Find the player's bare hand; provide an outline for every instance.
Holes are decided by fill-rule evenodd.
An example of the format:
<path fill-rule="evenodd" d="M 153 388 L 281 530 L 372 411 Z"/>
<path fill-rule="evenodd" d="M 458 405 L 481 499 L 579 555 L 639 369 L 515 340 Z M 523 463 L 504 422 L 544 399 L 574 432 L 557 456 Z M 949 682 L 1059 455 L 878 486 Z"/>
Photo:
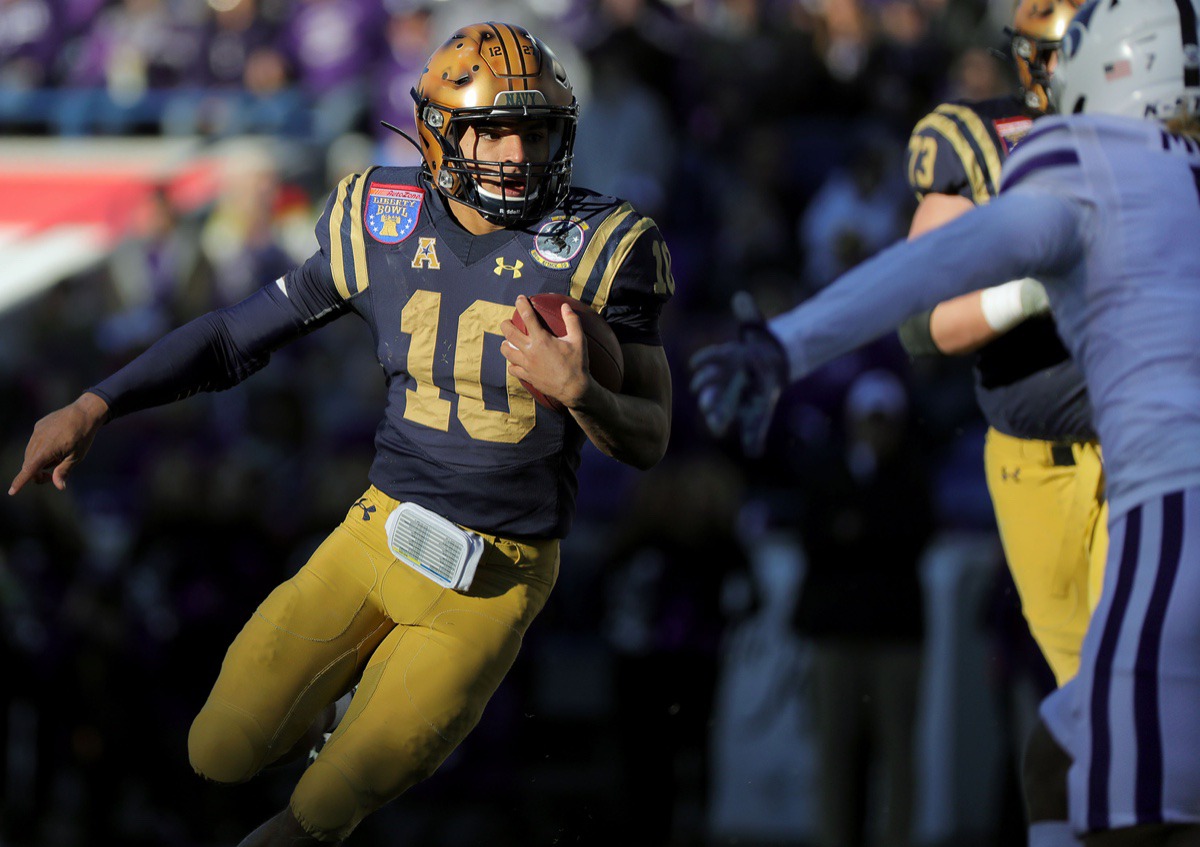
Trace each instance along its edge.
<path fill-rule="evenodd" d="M 523 295 L 517 298 L 516 308 L 529 332 L 523 332 L 507 319 L 500 325 L 506 341 L 501 344 L 501 351 L 508 362 L 510 373 L 534 386 L 545 395 L 558 401 L 568 408 L 574 408 L 582 402 L 591 382 L 587 359 L 587 347 L 581 321 L 569 305 L 563 304 L 561 308 L 565 334 L 558 338 L 543 325 L 529 299 Z"/>
<path fill-rule="evenodd" d="M 58 490 L 65 490 L 67 474 L 85 457 L 108 410 L 108 404 L 96 394 L 85 393 L 73 403 L 48 415 L 37 422 L 26 449 L 23 466 L 12 482 L 8 494 L 13 496 L 31 481 L 39 485 L 51 481 Z"/>

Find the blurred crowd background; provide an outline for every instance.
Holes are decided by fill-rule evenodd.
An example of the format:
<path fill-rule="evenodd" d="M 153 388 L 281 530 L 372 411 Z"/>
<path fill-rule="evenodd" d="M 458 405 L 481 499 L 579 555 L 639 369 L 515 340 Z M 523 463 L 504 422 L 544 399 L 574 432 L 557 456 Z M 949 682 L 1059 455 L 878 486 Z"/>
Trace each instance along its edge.
<path fill-rule="evenodd" d="M 942 99 L 995 97 L 1013 89 L 1003 32 L 1012 0 L 535 0 L 491 3 L 352 0 L 0 0 L 0 134 L 48 146 L 75 140 L 82 169 L 102 144 L 185 139 L 216 164 L 214 190 L 199 203 L 168 181 L 155 185 L 102 259 L 0 312 L 0 475 L 15 476 L 33 423 L 130 359 L 164 331 L 265 285 L 316 249 L 312 228 L 328 192 L 343 175 L 371 164 L 415 163 L 415 152 L 378 121 L 412 128 L 410 88 L 430 51 L 461 23 L 491 19 L 521 22 L 552 46 L 571 72 L 581 104 L 575 183 L 625 197 L 657 221 L 671 249 L 677 289 L 661 325 L 675 381 L 674 431 L 666 460 L 643 475 L 588 451 L 581 470 L 580 510 L 556 591 L 479 728 L 434 778 L 363 824 L 354 845 L 818 844 L 830 762 L 853 773 L 852 817 L 863 825 L 842 844 L 1023 844 L 1014 767 L 1026 720 L 1048 677 L 1027 637 L 1000 554 L 982 471 L 982 434 L 968 360 L 910 362 L 892 337 L 826 367 L 786 394 L 764 460 L 752 461 L 702 433 L 687 387 L 686 360 L 700 346 L 729 336 L 731 293 L 749 289 L 770 313 L 790 307 L 905 233 L 914 204 L 903 175 L 907 134 Z M 0 506 L 0 845 L 232 845 L 285 802 L 296 773 L 281 769 L 236 789 L 205 785 L 187 766 L 185 735 L 233 636 L 268 590 L 294 572 L 363 491 L 384 394 L 368 335 L 357 321 L 341 321 L 276 354 L 271 367 L 236 389 L 142 413 L 107 426 L 65 495 L 36 487 Z"/>

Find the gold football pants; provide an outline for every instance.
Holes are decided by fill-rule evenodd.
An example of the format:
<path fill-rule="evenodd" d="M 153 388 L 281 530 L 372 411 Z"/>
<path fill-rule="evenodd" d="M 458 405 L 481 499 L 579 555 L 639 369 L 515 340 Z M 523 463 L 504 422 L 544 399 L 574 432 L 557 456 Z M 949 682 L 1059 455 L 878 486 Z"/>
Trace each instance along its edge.
<path fill-rule="evenodd" d="M 1108 541 L 1104 478 L 1099 445 L 1091 441 L 1063 444 L 1031 439 L 1018 439 L 989 428 L 985 448 L 986 475 L 1002 543 L 1030 630 L 1061 686 L 1078 671 L 1081 644 L 1091 613 L 1098 602 Z"/>
<path fill-rule="evenodd" d="M 558 573 L 558 541 L 522 542 L 484 535 L 487 545 L 468 594 L 442 588 L 395 559 L 385 544 L 384 522 L 398 502 L 372 487 L 294 577 L 276 588 L 258 608 L 228 650 L 210 696 L 192 725 L 188 751 L 195 770 L 206 778 L 225 783 L 243 782 L 294 746 L 321 711 L 361 678 L 349 710 L 315 762 L 304 772 L 292 795 L 290 809 L 308 833 L 324 841 L 343 840 L 365 816 L 432 773 L 477 723 L 486 704 L 515 660 L 525 632 L 546 601 Z"/>

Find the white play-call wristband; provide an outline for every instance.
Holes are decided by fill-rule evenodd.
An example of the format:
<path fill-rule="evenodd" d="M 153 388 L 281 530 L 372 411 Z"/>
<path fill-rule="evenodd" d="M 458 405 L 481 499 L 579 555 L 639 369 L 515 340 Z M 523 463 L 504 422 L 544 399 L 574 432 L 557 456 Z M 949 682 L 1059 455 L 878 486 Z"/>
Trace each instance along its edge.
<path fill-rule="evenodd" d="M 1021 278 L 981 291 L 980 303 L 985 321 L 996 332 L 1007 332 L 1028 317 L 1022 304 L 1022 289 L 1027 280 Z"/>

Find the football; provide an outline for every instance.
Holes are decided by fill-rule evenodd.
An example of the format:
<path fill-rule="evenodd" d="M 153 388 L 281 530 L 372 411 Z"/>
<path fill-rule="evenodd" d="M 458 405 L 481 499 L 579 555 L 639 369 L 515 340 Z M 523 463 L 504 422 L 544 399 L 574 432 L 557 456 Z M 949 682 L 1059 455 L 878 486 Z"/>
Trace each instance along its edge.
<path fill-rule="evenodd" d="M 612 391 L 619 391 L 623 380 L 623 355 L 617 338 L 607 323 L 599 314 L 577 299 L 561 294 L 547 292 L 533 295 L 529 298 L 543 326 L 558 338 L 564 336 L 566 331 L 561 312 L 561 304 L 568 303 L 580 318 L 587 345 L 588 368 L 591 374 L 601 386 Z M 558 412 L 563 411 L 563 406 L 555 400 L 547 397 L 522 379 L 522 384 L 540 405 Z M 523 317 L 514 309 L 512 320 L 515 327 L 522 332 L 527 332 Z"/>

